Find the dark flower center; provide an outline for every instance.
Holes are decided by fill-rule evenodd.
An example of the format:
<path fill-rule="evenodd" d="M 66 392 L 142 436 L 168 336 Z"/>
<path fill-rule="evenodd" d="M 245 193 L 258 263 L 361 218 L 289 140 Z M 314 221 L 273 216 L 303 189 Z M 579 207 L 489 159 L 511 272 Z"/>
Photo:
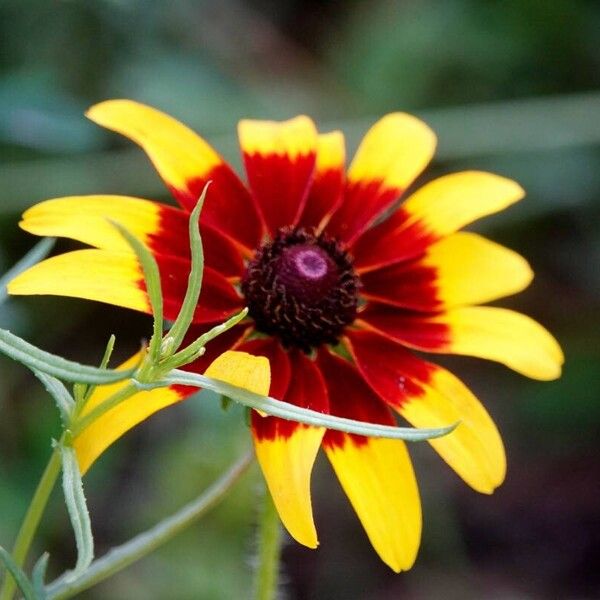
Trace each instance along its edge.
<path fill-rule="evenodd" d="M 262 245 L 248 265 L 242 281 L 242 289 L 249 311 L 259 331 L 277 336 L 286 347 L 297 347 L 306 352 L 325 343 L 335 344 L 345 327 L 356 318 L 360 281 L 352 266 L 351 259 L 338 242 L 323 234 L 317 236 L 305 229 L 281 228 L 273 240 Z"/>

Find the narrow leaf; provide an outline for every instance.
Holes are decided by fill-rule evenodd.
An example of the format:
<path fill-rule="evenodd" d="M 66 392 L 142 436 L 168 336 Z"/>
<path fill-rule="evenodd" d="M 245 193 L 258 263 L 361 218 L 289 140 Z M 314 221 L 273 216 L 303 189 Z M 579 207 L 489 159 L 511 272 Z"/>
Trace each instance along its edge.
<path fill-rule="evenodd" d="M 8 296 L 7 289 L 8 283 L 18 275 L 41 260 L 49 254 L 55 243 L 55 238 L 45 238 L 38 243 L 19 261 L 7 272 L 0 278 L 0 303 L 4 302 Z"/>
<path fill-rule="evenodd" d="M 32 369 L 38 370 L 66 381 L 96 384 L 107 384 L 129 379 L 139 366 L 127 370 L 120 371 L 107 369 L 100 369 L 64 359 L 40 349 L 5 329 L 0 329 L 0 352 Z"/>
<path fill-rule="evenodd" d="M 74 532 L 78 554 L 75 568 L 68 575 L 68 580 L 74 580 L 90 566 L 94 556 L 94 544 L 90 519 L 83 490 L 83 486 L 75 451 L 72 447 L 60 445 L 63 475 L 63 489 L 68 512 Z"/>
<path fill-rule="evenodd" d="M 70 424 L 73 411 L 75 407 L 75 403 L 69 392 L 62 382 L 54 377 L 36 369 L 32 370 L 36 376 L 42 383 L 47 391 L 54 399 L 60 413 L 62 423 L 64 428 L 68 428 Z"/>
<path fill-rule="evenodd" d="M 188 346 L 165 361 L 162 365 L 166 368 L 176 368 L 188 364 L 198 357 L 198 354 L 205 345 L 215 338 L 228 330 L 232 327 L 236 325 L 246 317 L 248 313 L 248 307 L 244 309 L 223 323 L 216 326 L 198 338 Z"/>
<path fill-rule="evenodd" d="M 444 436 L 453 431 L 460 423 L 456 423 L 442 428 L 423 428 L 397 427 L 373 424 L 330 415 L 299 407 L 270 397 L 262 396 L 227 383 L 198 374 L 177 370 L 173 370 L 165 379 L 154 384 L 148 385 L 139 384 L 140 389 L 146 389 L 177 384 L 189 385 L 211 390 L 231 398 L 239 403 L 270 415 L 310 425 L 367 436 L 395 439 L 401 439 L 407 441 L 421 441 Z"/>
<path fill-rule="evenodd" d="M 73 386 L 73 395 L 76 405 L 83 401 L 88 389 L 88 385 L 83 383 L 75 383 Z"/>
<path fill-rule="evenodd" d="M 45 586 L 45 579 L 49 557 L 49 553 L 45 552 L 35 564 L 32 573 L 32 582 L 36 598 L 39 600 L 46 600 L 48 596 Z"/>
<path fill-rule="evenodd" d="M 116 339 L 115 335 L 111 334 L 107 343 L 103 357 L 100 363 L 99 368 L 107 368 L 109 362 L 113 352 Z"/>
<path fill-rule="evenodd" d="M 23 594 L 25 600 L 36 600 L 34 589 L 31 583 L 23 571 L 14 561 L 12 557 L 4 548 L 0 546 L 0 560 L 4 565 L 6 569 L 12 576 L 19 589 Z"/>
<path fill-rule="evenodd" d="M 112 333 L 107 343 L 103 357 L 100 363 L 99 368 L 103 369 L 107 368 L 109 362 L 113 352 L 116 339 L 115 335 Z M 78 403 L 78 414 L 79 414 L 95 390 L 97 386 L 93 385 L 88 387 L 86 393 L 85 391 L 81 399 L 80 406 Z"/>
<path fill-rule="evenodd" d="M 160 275 L 157 263 L 153 256 L 145 246 L 127 229 L 119 223 L 115 221 L 109 220 L 129 244 L 136 255 L 142 267 L 146 288 L 152 311 L 154 321 L 153 326 L 153 334 L 149 344 L 149 353 L 153 363 L 158 362 L 159 357 L 163 331 L 163 302 Z"/>
<path fill-rule="evenodd" d="M 193 318 L 201 291 L 204 265 L 204 255 L 199 226 L 199 218 L 204 203 L 208 188 L 211 182 L 209 181 L 205 186 L 189 219 L 189 237 L 191 252 L 191 269 L 188 278 L 188 285 L 182 306 L 176 319 L 168 335 L 173 339 L 172 352 L 176 351 L 180 346 Z"/>

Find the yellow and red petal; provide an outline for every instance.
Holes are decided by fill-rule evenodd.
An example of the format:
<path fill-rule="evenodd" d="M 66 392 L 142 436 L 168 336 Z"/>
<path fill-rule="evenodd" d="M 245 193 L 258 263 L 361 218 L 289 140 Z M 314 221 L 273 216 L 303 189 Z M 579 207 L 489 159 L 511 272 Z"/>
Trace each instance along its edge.
<path fill-rule="evenodd" d="M 435 315 L 426 315 L 402 311 L 389 307 L 369 305 L 360 317 L 365 325 L 403 344 L 419 350 L 440 353 L 448 353 L 475 356 L 499 362 L 524 375 L 538 380 L 551 380 L 559 377 L 564 358 L 558 342 L 545 328 L 529 317 L 507 309 L 492 307 L 460 307 Z"/>
<path fill-rule="evenodd" d="M 255 356 L 248 353 L 236 350 L 230 350 L 217 357 L 208 367 L 204 373 L 208 377 L 219 380 L 263 396 L 267 395 L 270 385 L 271 376 L 269 360 L 262 356 Z"/>
<path fill-rule="evenodd" d="M 127 399 L 92 423 L 75 439 L 74 444 L 81 472 L 85 474 L 98 457 L 111 445 L 128 431 L 158 411 L 180 401 L 197 390 L 193 389 L 188 390 L 171 388 L 164 388 L 139 392 Z M 100 404 L 125 386 L 123 382 L 97 387 L 87 403 L 84 415 Z M 125 369 L 134 366 L 140 359 L 139 354 L 134 356 L 119 367 Z"/>
<path fill-rule="evenodd" d="M 361 279 L 363 285 L 362 294 L 367 299 L 403 308 L 421 311 L 435 311 L 459 305 L 483 303 L 516 293 L 526 288 L 533 278 L 533 273 L 526 260 L 513 251 L 473 233 L 459 232 L 442 239 L 430 246 L 422 257 L 362 274 Z"/>
<path fill-rule="evenodd" d="M 20 224 L 23 229 L 35 235 L 66 237 L 103 249 L 129 251 L 130 247 L 108 219 L 117 222 L 124 226 L 154 253 L 190 258 L 188 226 L 189 215 L 183 210 L 143 199 L 122 196 L 104 195 L 90 195 L 58 198 L 39 203 L 26 211 Z M 240 254 L 232 242 L 209 225 L 203 224 L 201 229 L 206 264 L 228 277 L 239 277 L 243 270 L 243 262 Z"/>
<path fill-rule="evenodd" d="M 274 417 L 264 417 L 253 411 L 252 418 L 252 430 L 256 454 L 272 497 L 281 519 L 292 537 L 307 547 L 314 548 L 319 544 L 313 519 L 310 486 L 311 473 L 325 430 Z M 328 412 L 327 393 L 323 379 L 314 362 L 299 352 L 291 352 L 290 357 L 293 384 L 288 389 L 283 399 L 295 405 L 323 412 Z"/>
<path fill-rule="evenodd" d="M 323 441 L 323 447 L 345 492 L 358 516 L 374 548 L 384 562 L 397 572 L 411 568 L 415 560 L 420 542 L 422 522 L 419 493 L 413 469 L 405 444 L 399 440 L 389 440 L 364 437 L 328 430 Z M 369 387 L 351 364 L 323 349 L 319 354 L 318 362 L 326 381 L 330 400 L 330 413 L 340 416 L 375 423 L 394 425 L 395 420 L 389 410 Z"/>
<path fill-rule="evenodd" d="M 305 116 L 299 116 L 284 122 L 245 120 L 239 121 L 238 132 L 249 186 L 269 232 L 272 236 L 279 227 L 296 225 L 303 210 L 315 168 L 317 148 L 317 132 L 313 121 Z"/>
<path fill-rule="evenodd" d="M 300 219 L 299 226 L 321 230 L 342 201 L 345 179 L 345 140 L 342 132 L 338 131 L 318 135 L 317 144 L 317 157 L 314 177 L 303 212 Z"/>
<path fill-rule="evenodd" d="M 349 168 L 343 202 L 332 217 L 327 227 L 328 233 L 351 245 L 374 221 L 381 214 L 393 204 L 428 164 L 432 157 L 436 146 L 435 135 L 428 126 L 418 119 L 410 115 L 402 113 L 391 113 L 380 120 L 366 133 Z"/>
<path fill-rule="evenodd" d="M 182 400 L 199 390 L 196 388 L 178 385 L 170 387 L 138 392 L 106 413 L 88 427 L 75 439 L 74 444 L 81 470 L 84 474 L 99 456 L 111 445 L 128 431 L 158 411 Z M 191 365 L 184 367 L 184 369 L 202 373 L 225 351 L 245 334 L 245 328 L 238 325 L 214 340 L 207 346 L 206 353 Z M 112 385 L 97 387 L 90 398 L 83 413 L 84 416 L 127 383 L 120 382 Z M 260 375 L 265 378 L 264 365 L 259 367 L 252 361 L 253 375 L 244 380 L 237 378 L 234 384 L 248 386 Z M 193 327 L 188 334 L 189 342 L 205 332 L 207 328 Z M 131 358 L 118 368 L 125 369 L 135 365 L 139 360 L 139 354 Z"/>
<path fill-rule="evenodd" d="M 181 205 L 188 211 L 194 207 L 207 182 L 212 181 L 202 213 L 202 221 L 212 226 L 241 246 L 248 254 L 257 246 L 262 236 L 262 227 L 258 213 L 250 195 L 238 177 L 211 146 L 190 129 L 175 119 L 151 107 L 129 100 L 109 100 L 91 107 L 87 113 L 90 119 L 102 126 L 122 134 L 138 144 L 145 150 L 158 172 Z"/>
<path fill-rule="evenodd" d="M 269 393 L 270 396 L 278 399 L 283 399 L 290 383 L 291 371 L 291 367 L 287 352 L 283 350 L 279 342 L 272 337 L 249 340 L 239 346 L 239 350 L 258 356 L 263 356 L 267 358 L 271 366 L 271 381 Z"/>
<path fill-rule="evenodd" d="M 54 295 L 94 300 L 151 314 L 151 309 L 140 264 L 133 253 L 100 249 L 84 249 L 63 254 L 45 260 L 35 265 L 12 280 L 8 287 L 9 293 L 16 295 Z M 242 300 L 230 283 L 213 269 L 205 267 L 200 301 L 193 320 L 199 323 L 220 321 L 242 309 Z M 179 311 L 186 291 L 188 276 L 191 266 L 188 260 L 173 256 L 155 255 L 161 278 L 165 317 L 174 321 Z"/>
<path fill-rule="evenodd" d="M 425 185 L 407 199 L 405 203 L 388 219 L 365 233 L 353 249 L 356 260 L 356 267 L 361 271 L 370 270 L 412 258 L 423 252 L 429 245 L 480 218 L 504 209 L 524 197 L 524 190 L 514 181 L 487 172 L 469 171 L 451 174 L 437 179 Z"/>
<path fill-rule="evenodd" d="M 414 356 L 399 344 L 371 331 L 348 331 L 345 342 L 365 380 L 378 395 L 415 427 L 443 427 L 459 422 L 458 427 L 451 433 L 441 438 L 430 440 L 431 445 L 457 474 L 474 489 L 483 493 L 492 493 L 504 480 L 506 469 L 506 459 L 503 444 L 495 424 L 479 401 L 459 379 L 444 369 Z"/>
<path fill-rule="evenodd" d="M 133 253 L 98 249 L 86 249 L 67 253 L 44 260 L 20 274 L 8 284 L 9 293 L 15 295 L 34 295 L 45 294 L 80 298 L 99 301 L 151 314 L 151 307 L 146 293 L 141 284 L 143 277 L 141 267 Z"/>

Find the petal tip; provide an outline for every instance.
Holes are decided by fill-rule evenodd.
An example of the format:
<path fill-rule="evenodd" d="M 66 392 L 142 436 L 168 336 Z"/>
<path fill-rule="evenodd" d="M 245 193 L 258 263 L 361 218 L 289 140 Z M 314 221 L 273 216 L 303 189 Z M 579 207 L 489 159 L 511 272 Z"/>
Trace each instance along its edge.
<path fill-rule="evenodd" d="M 426 122 L 411 114 L 399 111 L 395 112 L 389 113 L 380 120 L 380 123 L 395 127 L 401 126 L 406 127 L 408 126 L 416 130 L 420 130 L 422 134 L 434 147 L 437 143 L 437 136 L 434 131 Z"/>
<path fill-rule="evenodd" d="M 125 99 L 110 99 L 95 104 L 91 106 L 85 111 L 84 115 L 89 119 L 101 125 L 102 118 L 106 109 L 117 108 L 120 106 L 135 105 L 139 103 Z"/>

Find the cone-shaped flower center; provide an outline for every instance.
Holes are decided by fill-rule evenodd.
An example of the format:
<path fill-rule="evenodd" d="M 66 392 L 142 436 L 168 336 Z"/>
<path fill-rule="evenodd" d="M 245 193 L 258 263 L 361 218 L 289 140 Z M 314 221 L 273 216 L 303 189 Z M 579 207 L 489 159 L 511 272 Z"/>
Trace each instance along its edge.
<path fill-rule="evenodd" d="M 316 236 L 306 230 L 284 228 L 279 230 L 273 241 L 263 244 L 248 265 L 242 283 L 242 288 L 251 316 L 255 321 L 258 330 L 278 337 L 285 346 L 297 347 L 307 352 L 324 343 L 336 343 L 345 326 L 351 323 L 356 315 L 360 282 L 352 266 L 350 258 L 336 241 L 323 235 Z"/>

